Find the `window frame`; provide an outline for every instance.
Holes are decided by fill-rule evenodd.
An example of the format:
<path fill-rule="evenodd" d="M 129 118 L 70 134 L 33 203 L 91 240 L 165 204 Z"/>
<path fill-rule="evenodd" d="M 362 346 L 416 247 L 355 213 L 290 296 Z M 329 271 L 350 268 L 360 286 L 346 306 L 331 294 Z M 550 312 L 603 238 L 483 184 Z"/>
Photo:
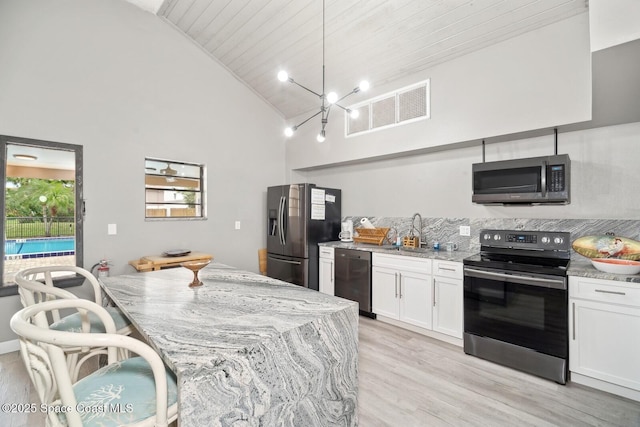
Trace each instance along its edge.
<path fill-rule="evenodd" d="M 206 184 L 206 164 L 176 160 L 172 160 L 154 157 L 144 157 L 144 164 L 145 171 L 144 178 L 144 217 L 145 221 L 199 221 L 207 219 Z M 200 191 L 192 191 L 200 196 L 200 215 L 192 216 L 148 216 L 147 205 L 169 204 L 173 204 L 164 202 L 160 203 L 147 201 L 147 190 L 153 190 L 168 191 L 147 186 L 147 176 L 161 177 L 166 175 L 158 173 L 149 173 L 147 169 L 147 162 L 155 162 L 164 163 L 171 167 L 175 166 L 179 167 L 181 165 L 191 167 L 197 167 L 199 172 L 197 177 L 187 177 L 191 179 L 198 179 Z M 178 204 L 187 204 L 185 203 L 175 203 Z M 186 191 L 184 190 L 175 190 L 178 191 Z"/>
<path fill-rule="evenodd" d="M 0 180 L 6 184 L 7 160 L 7 145 L 22 145 L 57 150 L 74 152 L 75 168 L 75 250 L 76 266 L 84 268 L 84 254 L 83 236 L 84 210 L 83 181 L 83 146 L 79 145 L 4 135 L 0 135 Z M 54 280 L 56 287 L 66 288 L 79 286 L 84 283 L 84 278 L 78 276 L 74 277 L 62 277 Z M 0 287 L 0 297 L 18 295 L 18 287 L 16 283 L 5 287 L 3 283 Z M 5 236 L 5 203 L 5 189 L 0 197 L 0 209 L 3 214 L 3 219 L 0 225 L 0 231 L 4 242 Z M 0 247 L 0 278 L 4 275 L 5 247 L 3 243 Z"/>

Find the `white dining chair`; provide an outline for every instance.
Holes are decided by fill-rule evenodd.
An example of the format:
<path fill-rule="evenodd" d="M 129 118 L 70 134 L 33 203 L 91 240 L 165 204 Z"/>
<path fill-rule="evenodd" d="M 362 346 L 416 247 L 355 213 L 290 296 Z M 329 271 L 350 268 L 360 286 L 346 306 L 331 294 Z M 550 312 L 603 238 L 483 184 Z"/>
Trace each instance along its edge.
<path fill-rule="evenodd" d="M 36 304 L 19 310 L 10 320 L 10 327 L 19 337 L 21 355 L 41 402 L 40 407 L 47 408 L 47 425 L 52 427 L 107 426 L 166 426 L 177 418 L 177 384 L 174 374 L 165 367 L 159 355 L 148 345 L 131 337 L 115 333 L 115 324 L 112 317 L 103 307 L 84 299 L 60 299 Z M 73 332 L 55 330 L 41 324 L 36 317 L 62 309 L 73 309 L 85 314 L 90 313 L 103 324 L 105 332 L 97 333 Z M 77 381 L 73 381 L 67 368 L 65 350 L 70 347 L 107 348 L 107 365 Z M 117 349 L 124 349 L 139 356 L 123 360 L 117 359 Z"/>
<path fill-rule="evenodd" d="M 27 307 L 39 303 L 59 299 L 79 299 L 73 293 L 55 286 L 54 277 L 59 276 L 78 275 L 90 284 L 93 294 L 93 302 L 102 306 L 102 292 L 98 280 L 88 271 L 80 267 L 72 266 L 41 266 L 22 270 L 16 273 L 15 280 L 18 286 L 20 297 L 23 307 Z M 53 310 L 46 315 L 42 314 L 33 319 L 41 326 L 47 326 L 51 329 L 63 331 L 92 332 L 105 332 L 103 324 L 93 315 L 84 316 L 77 311 L 67 315 L 62 314 L 57 310 Z M 73 381 L 77 379 L 84 364 L 95 356 L 105 354 L 104 349 L 95 348 L 91 351 L 81 348 L 67 348 L 67 364 Z M 134 329 L 127 317 L 116 307 L 106 306 L 105 310 L 110 314 L 116 326 L 116 333 L 129 336 Z M 124 350 L 120 350 L 120 358 L 124 359 L 128 357 Z"/>

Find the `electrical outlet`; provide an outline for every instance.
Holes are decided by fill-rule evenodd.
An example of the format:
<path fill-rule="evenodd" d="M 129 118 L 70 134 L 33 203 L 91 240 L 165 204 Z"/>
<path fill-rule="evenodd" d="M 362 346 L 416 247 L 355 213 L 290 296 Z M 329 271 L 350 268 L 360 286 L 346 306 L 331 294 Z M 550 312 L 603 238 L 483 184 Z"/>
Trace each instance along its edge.
<path fill-rule="evenodd" d="M 460 226 L 460 230 L 459 232 L 461 236 L 470 236 L 470 226 Z"/>
<path fill-rule="evenodd" d="M 108 235 L 116 235 L 117 233 L 117 224 L 108 224 L 108 229 L 107 231 Z"/>
<path fill-rule="evenodd" d="M 241 222 L 239 221 L 235 221 L 235 229 L 238 230 L 241 228 Z"/>

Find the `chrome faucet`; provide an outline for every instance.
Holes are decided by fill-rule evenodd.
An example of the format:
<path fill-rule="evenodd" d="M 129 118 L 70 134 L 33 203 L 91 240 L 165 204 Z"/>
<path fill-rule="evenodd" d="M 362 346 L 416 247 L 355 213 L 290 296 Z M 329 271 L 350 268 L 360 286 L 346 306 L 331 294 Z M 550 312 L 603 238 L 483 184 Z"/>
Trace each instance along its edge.
<path fill-rule="evenodd" d="M 416 218 L 419 218 L 419 228 L 417 228 L 418 246 L 419 247 L 423 247 L 422 236 L 422 230 L 423 224 L 421 215 L 419 213 L 415 213 L 412 218 L 412 222 L 411 227 L 412 227 L 411 234 L 413 234 L 413 230 L 416 230 L 415 223 Z M 426 242 L 423 243 L 426 244 Z"/>

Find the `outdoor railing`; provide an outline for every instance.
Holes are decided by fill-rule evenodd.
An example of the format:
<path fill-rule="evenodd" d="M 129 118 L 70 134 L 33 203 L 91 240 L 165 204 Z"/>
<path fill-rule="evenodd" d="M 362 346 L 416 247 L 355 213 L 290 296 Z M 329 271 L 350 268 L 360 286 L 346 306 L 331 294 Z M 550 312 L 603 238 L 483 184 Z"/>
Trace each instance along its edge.
<path fill-rule="evenodd" d="M 59 217 L 47 218 L 48 224 L 45 224 L 42 217 L 11 217 L 5 219 L 5 239 L 20 239 L 25 238 L 48 237 L 75 236 L 75 221 L 74 217 Z"/>

